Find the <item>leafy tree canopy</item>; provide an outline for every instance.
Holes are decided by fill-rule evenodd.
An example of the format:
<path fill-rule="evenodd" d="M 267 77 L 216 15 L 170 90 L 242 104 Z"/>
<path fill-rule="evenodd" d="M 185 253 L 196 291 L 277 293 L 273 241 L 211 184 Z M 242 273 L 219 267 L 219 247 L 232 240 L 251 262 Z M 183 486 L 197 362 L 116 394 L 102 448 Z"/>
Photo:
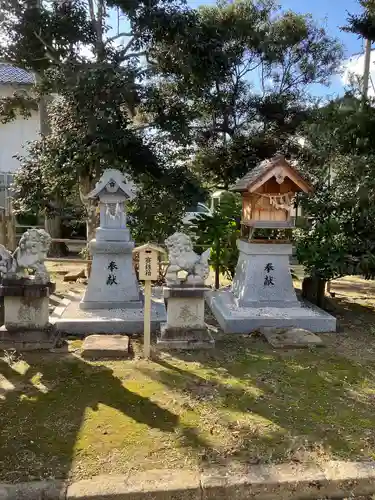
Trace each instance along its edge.
<path fill-rule="evenodd" d="M 310 123 L 304 124 L 303 133 L 307 140 L 300 156 L 300 164 L 309 174 L 315 185 L 315 192 L 313 196 L 303 198 L 302 203 L 310 219 L 310 224 L 297 233 L 297 254 L 310 275 L 326 280 L 332 279 L 348 274 L 362 274 L 368 278 L 375 276 L 375 175 L 375 148 L 372 140 L 375 124 L 375 109 L 372 102 L 362 105 L 355 98 L 348 95 L 345 99 L 330 103 L 327 107 L 318 109 Z"/>
<path fill-rule="evenodd" d="M 280 13 L 272 1 L 239 0 L 231 3 L 219 2 L 216 6 L 204 7 L 196 11 L 182 12 L 163 39 L 154 38 L 154 44 L 151 52 L 156 71 L 161 75 L 155 90 L 162 99 L 168 101 L 174 109 L 184 109 L 195 151 L 191 167 L 200 177 L 207 186 L 224 188 L 260 161 L 287 147 L 288 140 L 308 115 L 311 103 L 307 88 L 312 83 L 326 84 L 341 61 L 342 51 L 338 42 L 327 35 L 324 29 L 316 25 L 310 16 L 303 16 L 290 12 Z"/>
<path fill-rule="evenodd" d="M 348 24 L 342 28 L 343 31 L 350 32 L 356 34 L 360 37 L 370 40 L 373 42 L 375 41 L 375 0 L 360 0 L 359 3 L 363 9 L 363 13 L 355 15 L 351 14 L 348 14 L 347 22 Z"/>

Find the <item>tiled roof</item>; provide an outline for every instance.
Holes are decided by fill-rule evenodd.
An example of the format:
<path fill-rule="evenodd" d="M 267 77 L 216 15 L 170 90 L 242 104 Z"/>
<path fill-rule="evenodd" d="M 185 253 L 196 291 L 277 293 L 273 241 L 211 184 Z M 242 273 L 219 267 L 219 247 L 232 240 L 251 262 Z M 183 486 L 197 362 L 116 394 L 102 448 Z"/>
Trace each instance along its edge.
<path fill-rule="evenodd" d="M 277 164 L 286 161 L 282 155 L 277 155 L 271 159 L 263 161 L 252 170 L 250 171 L 243 177 L 239 180 L 232 186 L 230 188 L 231 191 L 243 191 L 247 190 L 248 186 Z"/>
<path fill-rule="evenodd" d="M 33 74 L 23 69 L 19 68 L 6 63 L 0 63 L 0 84 L 31 84 L 35 83 L 35 79 Z"/>

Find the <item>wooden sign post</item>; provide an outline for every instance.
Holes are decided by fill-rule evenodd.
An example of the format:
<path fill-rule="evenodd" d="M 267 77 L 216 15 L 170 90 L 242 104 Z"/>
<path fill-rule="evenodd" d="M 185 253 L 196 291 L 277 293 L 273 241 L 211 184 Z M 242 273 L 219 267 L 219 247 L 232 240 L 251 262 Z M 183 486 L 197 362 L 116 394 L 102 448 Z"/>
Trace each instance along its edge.
<path fill-rule="evenodd" d="M 134 249 L 133 252 L 139 254 L 139 279 L 145 281 L 144 296 L 144 358 L 150 358 L 151 344 L 151 281 L 157 281 L 159 273 L 159 258 L 160 254 L 165 254 L 165 250 L 160 247 L 148 243 Z"/>

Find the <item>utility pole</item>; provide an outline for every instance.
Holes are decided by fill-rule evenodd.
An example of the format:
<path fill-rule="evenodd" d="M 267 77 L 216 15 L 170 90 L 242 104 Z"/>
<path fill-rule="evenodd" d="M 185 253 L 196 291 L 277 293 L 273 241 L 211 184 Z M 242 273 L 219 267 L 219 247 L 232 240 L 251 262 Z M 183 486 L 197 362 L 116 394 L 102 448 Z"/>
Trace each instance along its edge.
<path fill-rule="evenodd" d="M 363 82 L 362 97 L 362 101 L 363 103 L 367 100 L 368 94 L 370 75 L 371 50 L 371 40 L 367 39 L 365 41 L 365 54 L 364 65 Z"/>

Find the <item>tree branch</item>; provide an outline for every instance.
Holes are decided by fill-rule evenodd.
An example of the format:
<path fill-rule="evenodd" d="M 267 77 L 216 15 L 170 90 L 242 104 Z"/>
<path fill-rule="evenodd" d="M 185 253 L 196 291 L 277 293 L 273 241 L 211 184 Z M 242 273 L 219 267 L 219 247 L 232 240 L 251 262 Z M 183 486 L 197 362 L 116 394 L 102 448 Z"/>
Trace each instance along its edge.
<path fill-rule="evenodd" d="M 33 32 L 37 38 L 44 46 L 46 50 L 46 56 L 50 59 L 54 61 L 55 63 L 59 63 L 60 61 L 53 55 L 54 49 L 48 45 L 36 31 Z"/>
<path fill-rule="evenodd" d="M 156 124 L 154 123 L 148 123 L 150 124 L 145 124 L 137 126 L 133 126 L 132 129 L 132 130 L 136 131 L 140 131 L 145 130 L 149 128 L 150 128 Z"/>
<path fill-rule="evenodd" d="M 147 56 L 147 51 L 144 51 L 140 52 L 130 53 L 123 56 L 120 60 L 122 62 L 129 59 L 133 57 L 136 57 Z"/>
<path fill-rule="evenodd" d="M 130 48 L 137 38 L 136 36 L 133 36 L 131 39 L 126 45 L 123 50 L 126 53 L 128 50 Z"/>
<path fill-rule="evenodd" d="M 114 41 L 119 38 L 124 37 L 134 36 L 134 34 L 130 32 L 121 32 L 119 34 L 109 38 L 106 41 L 106 43 L 109 43 Z"/>

